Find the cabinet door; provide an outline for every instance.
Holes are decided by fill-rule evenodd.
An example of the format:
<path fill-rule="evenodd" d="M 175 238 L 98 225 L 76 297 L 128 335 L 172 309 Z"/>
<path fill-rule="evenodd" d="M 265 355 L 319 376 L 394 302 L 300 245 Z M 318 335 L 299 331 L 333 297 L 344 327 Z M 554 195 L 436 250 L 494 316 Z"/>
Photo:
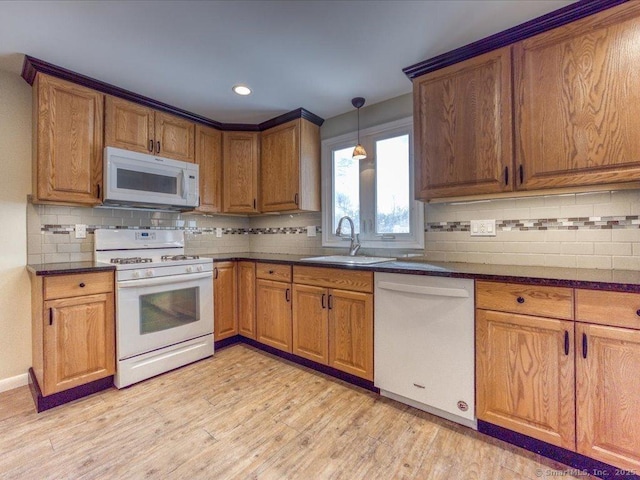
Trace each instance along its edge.
<path fill-rule="evenodd" d="M 256 282 L 256 305 L 257 341 L 281 350 L 292 353 L 292 321 L 291 298 L 291 284 L 282 282 L 259 279 Z"/>
<path fill-rule="evenodd" d="M 220 262 L 214 264 L 214 339 L 216 341 L 233 336 L 238 334 L 237 299 L 236 266 L 235 262 Z"/>
<path fill-rule="evenodd" d="M 293 284 L 293 341 L 292 350 L 294 354 L 327 365 L 328 361 L 328 290 L 321 287 Z"/>
<path fill-rule="evenodd" d="M 154 110 L 145 106 L 107 95 L 105 105 L 105 145 L 143 153 L 153 153 L 155 148 L 154 139 Z"/>
<path fill-rule="evenodd" d="M 196 125 L 196 162 L 199 166 L 199 174 L 200 204 L 196 211 L 215 213 L 222 211 L 222 133 L 215 129 L 199 125 Z"/>
<path fill-rule="evenodd" d="M 38 74 L 34 86 L 34 126 L 35 124 L 34 179 L 33 192 L 37 201 L 49 201 L 91 205 L 101 204 L 100 191 L 102 183 L 103 143 L 103 119 L 104 95 L 93 90 L 43 74 Z"/>
<path fill-rule="evenodd" d="M 261 154 L 260 177 L 261 193 L 260 212 L 274 212 L 298 209 L 300 190 L 300 120 L 298 119 L 263 131 L 261 135 Z"/>
<path fill-rule="evenodd" d="M 224 205 L 223 212 L 228 213 L 257 213 L 258 185 L 257 181 L 258 171 L 258 133 L 248 132 L 223 132 L 223 185 Z"/>
<path fill-rule="evenodd" d="M 188 162 L 195 162 L 195 124 L 185 119 L 172 115 L 157 111 L 155 113 L 155 136 L 156 146 L 155 153 L 160 156 Z"/>
<path fill-rule="evenodd" d="M 415 165 L 415 197 L 422 200 L 455 196 L 493 193 L 512 190 L 512 171 L 511 60 L 508 46 L 414 79 Z"/>
<path fill-rule="evenodd" d="M 249 338 L 256 339 L 256 290 L 255 286 L 256 276 L 256 266 L 255 262 L 242 261 L 237 263 L 238 267 L 238 306 L 239 328 L 239 334 Z"/>
<path fill-rule="evenodd" d="M 640 331 L 614 327 L 578 323 L 576 327 L 577 448 L 577 452 L 621 468 L 636 471 L 640 471 L 640 374 Z"/>
<path fill-rule="evenodd" d="M 567 449 L 575 449 L 575 416 L 573 330 L 574 322 L 483 310 L 476 310 L 476 386 L 477 418 Z"/>
<path fill-rule="evenodd" d="M 519 42 L 514 47 L 514 61 L 516 133 L 516 160 L 519 168 L 523 168 L 523 183 L 518 179 L 517 188 L 526 190 L 556 187 L 577 186 L 640 180 L 640 134 L 635 126 L 640 115 L 640 76 L 636 73 L 640 60 L 640 3 L 630 2 Z"/>
<path fill-rule="evenodd" d="M 43 395 L 48 395 L 112 375 L 115 371 L 115 335 L 114 298 L 112 293 L 108 293 L 54 300 L 45 302 L 44 349 L 44 380 Z"/>
<path fill-rule="evenodd" d="M 328 302 L 329 312 L 329 365 L 335 368 L 368 380 L 373 380 L 373 294 L 338 290 L 330 290 Z"/>

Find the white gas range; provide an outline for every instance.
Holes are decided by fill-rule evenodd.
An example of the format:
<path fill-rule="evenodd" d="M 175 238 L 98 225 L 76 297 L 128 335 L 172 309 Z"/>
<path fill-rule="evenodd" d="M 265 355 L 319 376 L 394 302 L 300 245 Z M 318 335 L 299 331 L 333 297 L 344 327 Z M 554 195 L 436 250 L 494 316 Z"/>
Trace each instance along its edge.
<path fill-rule="evenodd" d="M 116 343 L 117 369 L 114 382 L 117 388 L 121 388 L 170 370 L 210 356 L 214 354 L 213 331 L 213 259 L 184 255 L 184 232 L 180 230 L 154 230 L 96 229 L 95 234 L 94 250 L 96 262 L 116 264 Z"/>

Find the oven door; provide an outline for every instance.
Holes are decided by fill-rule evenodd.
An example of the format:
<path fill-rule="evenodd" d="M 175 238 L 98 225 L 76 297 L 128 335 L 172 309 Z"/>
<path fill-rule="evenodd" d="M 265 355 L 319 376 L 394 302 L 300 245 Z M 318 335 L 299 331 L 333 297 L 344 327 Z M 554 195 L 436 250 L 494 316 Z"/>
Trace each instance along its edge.
<path fill-rule="evenodd" d="M 213 333 L 213 276 L 211 272 L 143 279 L 131 280 L 117 282 L 117 308 L 116 312 L 117 348 L 118 359 L 121 360 L 208 334 Z"/>

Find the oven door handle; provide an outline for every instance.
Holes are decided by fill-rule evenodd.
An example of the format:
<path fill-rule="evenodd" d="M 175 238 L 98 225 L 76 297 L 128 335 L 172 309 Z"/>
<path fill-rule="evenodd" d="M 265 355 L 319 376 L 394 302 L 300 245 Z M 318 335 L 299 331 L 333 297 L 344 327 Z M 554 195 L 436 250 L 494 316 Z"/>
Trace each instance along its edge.
<path fill-rule="evenodd" d="M 156 278 L 147 278 L 135 280 L 128 280 L 117 282 L 117 288 L 129 288 L 153 286 L 182 283 L 190 281 L 209 278 L 213 279 L 213 275 L 211 271 L 206 273 L 181 275 L 177 276 L 171 276 Z"/>

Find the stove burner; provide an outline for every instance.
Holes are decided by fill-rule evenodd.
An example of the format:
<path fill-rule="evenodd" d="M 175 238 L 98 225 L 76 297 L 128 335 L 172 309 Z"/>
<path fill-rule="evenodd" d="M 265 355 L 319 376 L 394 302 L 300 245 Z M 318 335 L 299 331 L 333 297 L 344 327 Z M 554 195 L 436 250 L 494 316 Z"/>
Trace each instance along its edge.
<path fill-rule="evenodd" d="M 161 261 L 174 261 L 185 260 L 198 259 L 201 257 L 194 255 L 164 255 L 161 257 Z"/>
<path fill-rule="evenodd" d="M 152 258 L 132 257 L 122 257 L 118 258 L 114 258 L 110 259 L 110 262 L 116 264 L 129 264 L 148 263 L 152 262 Z"/>

